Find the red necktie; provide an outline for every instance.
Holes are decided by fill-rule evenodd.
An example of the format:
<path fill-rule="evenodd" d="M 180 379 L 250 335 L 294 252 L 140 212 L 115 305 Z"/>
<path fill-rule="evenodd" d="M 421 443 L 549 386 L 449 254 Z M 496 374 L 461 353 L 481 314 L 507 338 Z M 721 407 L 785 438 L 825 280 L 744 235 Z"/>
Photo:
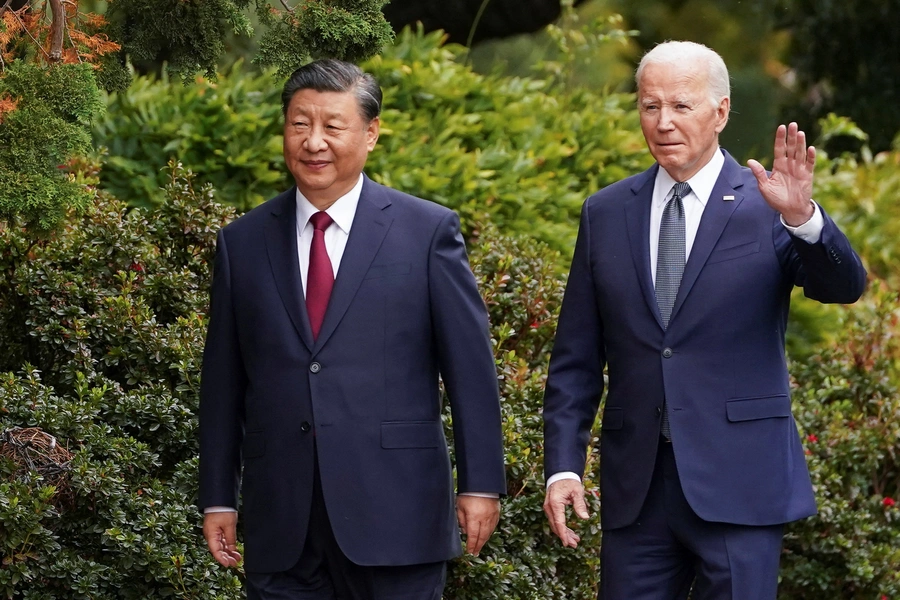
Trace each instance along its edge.
<path fill-rule="evenodd" d="M 334 221 L 327 213 L 319 211 L 311 216 L 310 221 L 315 229 L 310 249 L 306 296 L 307 310 L 314 340 L 318 337 L 325 314 L 334 283 L 334 272 L 326 250 L 324 237 L 325 231 Z"/>

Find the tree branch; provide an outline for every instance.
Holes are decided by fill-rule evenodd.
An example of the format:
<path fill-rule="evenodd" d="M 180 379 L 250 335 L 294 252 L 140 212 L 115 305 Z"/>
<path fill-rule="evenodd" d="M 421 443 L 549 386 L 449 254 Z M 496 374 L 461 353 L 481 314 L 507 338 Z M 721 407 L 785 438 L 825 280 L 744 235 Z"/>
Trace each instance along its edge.
<path fill-rule="evenodd" d="M 22 30 L 26 32 L 31 39 L 39 50 L 49 58 L 49 55 L 40 43 L 29 30 L 17 11 L 13 10 L 11 14 L 15 17 L 19 24 L 22 28 Z"/>
<path fill-rule="evenodd" d="M 289 5 L 287 1 L 288 0 L 281 0 L 282 5 L 283 5 L 288 12 L 292 13 L 294 12 L 294 8 Z"/>
<path fill-rule="evenodd" d="M 51 62 L 55 63 L 61 61 L 66 19 L 65 11 L 60 0 L 48 0 L 51 8 L 52 18 L 50 35 L 51 41 L 49 57 Z"/>

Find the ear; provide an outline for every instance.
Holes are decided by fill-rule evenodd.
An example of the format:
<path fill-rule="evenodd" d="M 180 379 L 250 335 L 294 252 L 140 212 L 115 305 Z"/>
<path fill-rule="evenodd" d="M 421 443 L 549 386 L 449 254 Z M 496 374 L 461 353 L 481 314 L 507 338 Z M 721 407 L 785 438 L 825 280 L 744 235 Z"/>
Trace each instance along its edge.
<path fill-rule="evenodd" d="M 730 112 L 730 98 L 726 96 L 722 98 L 716 110 L 716 125 L 715 129 L 716 133 L 721 133 L 727 124 Z"/>
<path fill-rule="evenodd" d="M 380 131 L 380 118 L 376 116 L 375 118 L 370 121 L 367 127 L 366 132 L 367 149 L 370 153 L 374 148 L 378 139 Z"/>

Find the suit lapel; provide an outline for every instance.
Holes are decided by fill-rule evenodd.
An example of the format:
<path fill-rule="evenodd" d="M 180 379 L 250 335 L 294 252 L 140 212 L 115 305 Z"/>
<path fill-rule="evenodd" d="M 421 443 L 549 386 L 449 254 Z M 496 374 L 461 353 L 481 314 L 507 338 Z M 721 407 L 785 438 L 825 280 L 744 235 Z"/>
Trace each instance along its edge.
<path fill-rule="evenodd" d="M 296 189 L 292 188 L 271 201 L 272 213 L 265 230 L 265 242 L 270 265 L 280 297 L 297 332 L 309 350 L 313 349 L 312 335 L 306 310 L 299 265 L 296 223 Z"/>
<path fill-rule="evenodd" d="M 645 300 L 662 328 L 662 322 L 660 317 L 650 270 L 650 250 L 649 245 L 650 215 L 654 182 L 659 165 L 655 165 L 639 176 L 631 188 L 632 195 L 625 204 L 626 227 L 634 265 Z"/>
<path fill-rule="evenodd" d="M 698 277 L 709 256 L 719 239 L 728 221 L 743 199 L 743 195 L 739 190 L 742 185 L 740 167 L 728 153 L 723 151 L 725 155 L 725 162 L 703 212 L 696 236 L 684 271 L 670 321 L 675 319 L 680 308 Z M 733 200 L 725 200 L 725 196 L 731 196 Z"/>
<path fill-rule="evenodd" d="M 383 212 L 392 203 L 383 188 L 366 177 L 363 186 L 347 244 L 342 257 L 320 333 L 316 341 L 314 351 L 318 351 L 334 332 L 349 307 L 386 235 L 393 219 Z"/>

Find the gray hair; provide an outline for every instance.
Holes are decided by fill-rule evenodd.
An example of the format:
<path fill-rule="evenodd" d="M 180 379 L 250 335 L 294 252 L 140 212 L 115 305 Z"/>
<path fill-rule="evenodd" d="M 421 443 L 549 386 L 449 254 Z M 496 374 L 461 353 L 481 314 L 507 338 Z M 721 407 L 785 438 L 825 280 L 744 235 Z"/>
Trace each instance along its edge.
<path fill-rule="evenodd" d="M 382 102 L 382 91 L 378 83 L 372 75 L 366 73 L 354 64 L 334 59 L 320 59 L 302 66 L 293 72 L 284 85 L 282 96 L 282 109 L 285 116 L 293 96 L 301 90 L 310 89 L 320 92 L 352 92 L 356 97 L 361 115 L 368 123 L 380 115 Z"/>
<path fill-rule="evenodd" d="M 686 41 L 667 41 L 656 46 L 644 55 L 635 73 L 635 81 L 639 92 L 644 68 L 648 64 L 662 64 L 675 65 L 689 63 L 698 63 L 706 65 L 708 78 L 707 83 L 707 89 L 711 103 L 714 107 L 718 107 L 722 99 L 730 96 L 730 81 L 727 67 L 719 54 L 702 44 Z"/>

